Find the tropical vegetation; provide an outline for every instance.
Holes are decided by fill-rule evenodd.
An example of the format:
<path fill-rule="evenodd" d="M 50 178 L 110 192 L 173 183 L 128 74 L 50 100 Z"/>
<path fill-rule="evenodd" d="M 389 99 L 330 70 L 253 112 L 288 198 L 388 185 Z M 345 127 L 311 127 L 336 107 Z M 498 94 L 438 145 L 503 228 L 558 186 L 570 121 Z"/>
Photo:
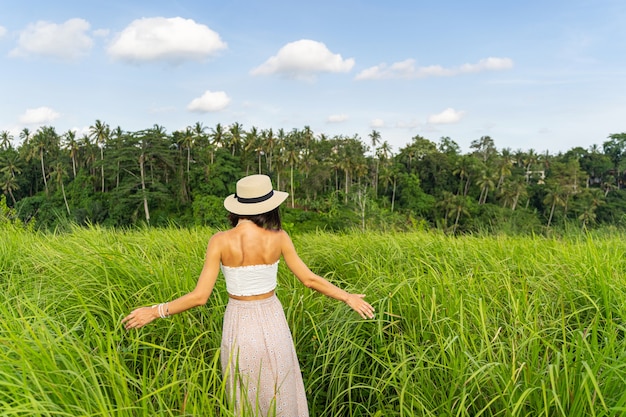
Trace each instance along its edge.
<path fill-rule="evenodd" d="M 60 229 L 72 224 L 123 227 L 142 225 L 223 226 L 224 218 L 221 202 L 224 196 L 234 191 L 234 182 L 243 175 L 261 173 L 270 175 L 277 187 L 291 193 L 284 219 L 304 230 L 344 230 L 356 227 L 374 230 L 436 229 L 455 234 L 467 232 L 502 230 L 522 233 L 537 232 L 563 225 L 586 229 L 604 225 L 626 225 L 626 133 L 612 133 L 600 144 L 585 149 L 578 147 L 554 154 L 525 150 L 498 149 L 492 137 L 484 136 L 472 141 L 469 152 L 461 152 L 459 145 L 447 136 L 434 141 L 417 135 L 395 152 L 375 129 L 364 140 L 357 136 L 330 136 L 315 133 L 307 126 L 289 131 L 251 128 L 246 130 L 240 123 L 209 128 L 199 122 L 185 129 L 169 133 L 160 125 L 137 131 L 126 131 L 97 119 L 86 134 L 78 137 L 75 131 L 57 132 L 53 126 L 43 126 L 34 131 L 24 128 L 16 139 L 7 131 L 0 132 L 0 185 L 8 206 L 24 224 L 35 222 L 37 228 Z"/>

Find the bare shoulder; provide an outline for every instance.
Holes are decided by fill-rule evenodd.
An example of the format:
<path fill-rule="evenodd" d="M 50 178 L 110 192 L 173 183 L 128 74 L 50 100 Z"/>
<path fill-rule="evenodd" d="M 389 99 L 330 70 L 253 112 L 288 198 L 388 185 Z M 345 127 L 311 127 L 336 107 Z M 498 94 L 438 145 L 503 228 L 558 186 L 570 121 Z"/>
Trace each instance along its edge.
<path fill-rule="evenodd" d="M 228 231 L 221 231 L 213 234 L 209 239 L 208 245 L 209 247 L 213 247 L 216 249 L 221 249 L 228 237 L 227 236 Z"/>
<path fill-rule="evenodd" d="M 279 230 L 281 231 L 278 231 L 278 237 L 283 255 L 284 255 L 295 252 L 295 248 L 291 238 L 287 232 L 283 230 Z"/>
<path fill-rule="evenodd" d="M 276 231 L 278 239 L 280 240 L 281 244 L 287 243 L 291 243 L 291 239 L 288 233 L 285 231 L 281 229 L 281 230 Z"/>

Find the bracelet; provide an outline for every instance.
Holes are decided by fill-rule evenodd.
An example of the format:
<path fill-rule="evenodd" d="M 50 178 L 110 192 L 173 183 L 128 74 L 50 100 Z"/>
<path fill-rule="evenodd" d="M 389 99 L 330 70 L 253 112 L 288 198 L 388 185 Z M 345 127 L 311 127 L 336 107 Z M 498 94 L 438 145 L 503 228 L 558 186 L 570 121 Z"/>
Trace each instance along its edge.
<path fill-rule="evenodd" d="M 163 303 L 156 305 L 152 306 L 152 308 L 157 308 L 157 311 L 160 318 L 168 318 L 170 317 L 169 310 L 169 302 L 167 303 Z"/>

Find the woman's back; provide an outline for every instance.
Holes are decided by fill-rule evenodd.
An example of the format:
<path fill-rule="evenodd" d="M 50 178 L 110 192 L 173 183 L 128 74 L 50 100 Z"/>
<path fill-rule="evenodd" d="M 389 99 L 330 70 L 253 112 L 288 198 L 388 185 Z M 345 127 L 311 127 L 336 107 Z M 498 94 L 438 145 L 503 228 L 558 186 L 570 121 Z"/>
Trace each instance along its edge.
<path fill-rule="evenodd" d="M 221 253 L 221 264 L 228 267 L 235 267 L 257 265 L 269 265 L 274 264 L 281 258 L 281 237 L 283 231 L 269 230 L 259 227 L 249 220 L 241 219 L 236 227 L 227 231 L 221 233 L 220 245 Z"/>

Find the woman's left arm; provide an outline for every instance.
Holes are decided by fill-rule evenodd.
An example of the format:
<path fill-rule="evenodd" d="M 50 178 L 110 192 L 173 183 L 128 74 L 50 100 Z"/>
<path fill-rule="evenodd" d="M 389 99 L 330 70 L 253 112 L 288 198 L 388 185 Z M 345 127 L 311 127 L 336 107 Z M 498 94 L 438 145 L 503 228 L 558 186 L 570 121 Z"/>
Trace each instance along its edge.
<path fill-rule="evenodd" d="M 281 251 L 284 259 L 287 265 L 294 274 L 305 286 L 323 294 L 327 296 L 344 302 L 360 315 L 364 319 L 374 317 L 374 308 L 368 302 L 364 300 L 365 295 L 350 293 L 336 286 L 317 274 L 313 273 L 298 255 L 291 239 L 286 232 L 281 231 Z"/>

